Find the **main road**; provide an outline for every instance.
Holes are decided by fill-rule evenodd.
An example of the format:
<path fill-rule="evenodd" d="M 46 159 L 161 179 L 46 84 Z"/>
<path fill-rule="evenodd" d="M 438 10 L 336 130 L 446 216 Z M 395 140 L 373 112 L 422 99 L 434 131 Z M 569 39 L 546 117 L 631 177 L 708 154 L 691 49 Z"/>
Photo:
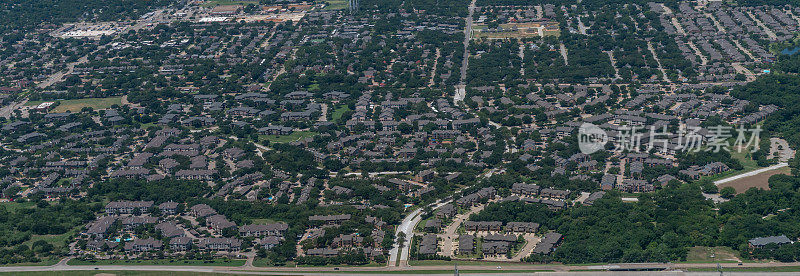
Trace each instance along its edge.
<path fill-rule="evenodd" d="M 409 247 L 413 236 L 414 227 L 418 224 L 421 219 L 421 209 L 420 207 L 407 215 L 397 229 L 396 236 L 403 232 L 406 238 L 401 248 L 396 240 L 394 247 L 390 251 L 389 266 L 394 267 L 398 265 L 398 257 L 399 259 L 399 266 L 404 267 L 408 266 Z M 465 89 L 466 83 L 467 70 L 469 59 L 469 42 L 471 38 L 474 12 L 476 5 L 476 0 L 472 0 L 468 8 L 468 15 L 466 19 L 466 26 L 464 32 L 465 36 L 464 41 L 464 52 L 460 74 L 460 82 L 456 87 L 453 101 L 455 105 L 464 100 L 466 93 Z M 435 209 L 441 207 L 452 200 L 445 202 L 438 201 L 432 204 Z"/>
<path fill-rule="evenodd" d="M 468 17 L 466 18 L 466 22 L 464 44 L 464 51 L 461 69 L 460 72 L 460 82 L 455 88 L 455 92 L 453 101 L 455 105 L 464 100 L 466 93 L 465 89 L 466 85 L 466 81 L 467 71 L 469 59 L 469 42 L 471 38 L 472 33 L 473 17 L 476 4 L 476 0 L 472 0 L 468 8 Z"/>
<path fill-rule="evenodd" d="M 399 233 L 404 233 L 405 239 L 401 249 L 397 240 L 390 251 L 389 264 L 390 267 L 398 266 L 398 257 L 399 259 L 399 267 L 409 267 L 408 262 L 410 251 L 410 247 L 411 241 L 414 235 L 414 230 L 416 226 L 421 220 L 422 216 L 421 215 L 423 208 L 417 208 L 417 209 L 408 214 L 397 228 L 395 236 L 399 236 Z M 429 205 L 435 210 L 453 201 L 449 198 L 447 201 L 443 202 L 439 200 Z"/>
<path fill-rule="evenodd" d="M 273 275 L 336 274 L 340 275 L 349 273 L 361 275 L 384 275 L 388 273 L 399 275 L 404 275 L 401 271 L 408 271 L 407 275 L 431 274 L 431 271 L 453 271 L 453 265 L 432 265 L 408 267 L 292 267 L 274 267 L 264 268 L 239 266 L 235 267 L 199 266 L 169 266 L 159 265 L 155 266 L 137 265 L 67 265 L 64 261 L 52 266 L 20 266 L 0 267 L 0 273 L 31 272 L 95 271 L 156 271 L 210 273 Z M 498 266 L 496 262 L 489 265 L 462 265 L 458 268 L 466 274 L 471 270 L 482 275 L 532 275 L 531 271 L 544 271 L 538 273 L 553 275 L 573 275 L 579 273 L 585 274 L 588 270 L 593 275 L 603 274 L 608 275 L 626 274 L 631 275 L 719 275 L 719 272 L 681 272 L 687 269 L 717 269 L 718 263 L 638 263 L 595 265 L 571 265 L 549 264 L 540 265 L 516 263 L 510 263 Z M 723 268 L 759 268 L 792 267 L 800 266 L 798 262 L 791 263 L 726 263 L 718 264 Z M 633 272 L 611 271 L 606 270 L 628 270 L 646 268 L 659 268 L 665 270 L 648 272 L 637 271 Z M 749 274 L 737 271 L 736 275 L 759 275 L 764 273 L 754 272 Z M 785 275 L 798 275 L 790 272 Z"/>
<path fill-rule="evenodd" d="M 388 267 L 394 267 L 398 266 L 398 257 L 399 259 L 399 267 L 408 267 L 409 247 L 414 234 L 414 230 L 416 226 L 421 220 L 421 213 L 424 208 L 420 207 L 408 214 L 397 228 L 396 232 L 396 236 L 401 232 L 405 234 L 406 239 L 401 249 L 398 242 L 396 241 L 390 252 L 389 262 Z M 446 198 L 444 199 L 440 199 L 428 205 L 434 210 L 436 210 L 452 202 L 453 198 Z M 503 171 L 496 169 L 491 169 L 480 175 L 479 178 L 486 179 L 497 173 L 502 173 Z M 454 192 L 459 193 L 463 189 L 460 189 Z"/>
<path fill-rule="evenodd" d="M 416 209 L 405 217 L 396 230 L 395 236 L 398 237 L 400 233 L 405 233 L 405 239 L 402 244 L 402 247 L 400 246 L 399 239 L 395 241 L 394 245 L 390 252 L 389 262 L 388 266 L 393 267 L 398 266 L 398 257 L 401 259 L 400 266 L 407 266 L 409 246 L 411 242 L 413 233 L 413 229 L 420 219 L 421 209 Z"/>

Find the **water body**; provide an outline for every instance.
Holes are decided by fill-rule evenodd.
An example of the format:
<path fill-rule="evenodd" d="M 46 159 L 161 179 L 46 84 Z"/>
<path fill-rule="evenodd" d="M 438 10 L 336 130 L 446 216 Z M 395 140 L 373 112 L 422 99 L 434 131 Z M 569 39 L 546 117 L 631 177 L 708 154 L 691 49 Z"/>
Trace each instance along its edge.
<path fill-rule="evenodd" d="M 788 48 L 781 51 L 781 54 L 788 55 L 793 55 L 799 52 L 800 52 L 800 47 L 795 47 L 790 49 Z"/>

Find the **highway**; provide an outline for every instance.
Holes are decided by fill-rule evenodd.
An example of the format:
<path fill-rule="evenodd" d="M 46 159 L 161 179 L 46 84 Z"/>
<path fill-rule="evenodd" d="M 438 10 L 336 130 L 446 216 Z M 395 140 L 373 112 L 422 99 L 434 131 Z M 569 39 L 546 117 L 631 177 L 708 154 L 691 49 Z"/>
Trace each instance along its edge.
<path fill-rule="evenodd" d="M 233 267 L 201 266 L 173 266 L 117 265 L 97 266 L 79 265 L 75 266 L 66 265 L 66 259 L 53 266 L 18 266 L 0 267 L 0 273 L 29 272 L 88 271 L 162 271 L 208 273 L 221 273 L 271 275 L 341 274 L 377 275 L 384 275 L 388 272 L 397 275 L 409 275 L 430 274 L 431 270 L 452 271 L 453 266 L 445 265 L 431 265 L 407 267 L 305 267 L 301 268 L 291 267 L 276 267 L 262 268 L 245 266 Z M 684 269 L 695 268 L 715 269 L 718 263 L 639 263 L 595 265 L 527 264 L 509 262 L 508 264 L 499 266 L 495 263 L 488 265 L 459 265 L 459 270 L 464 274 L 468 274 L 470 270 L 477 271 L 482 275 L 531 275 L 533 271 L 543 271 L 536 274 L 560 275 L 586 274 L 588 270 L 593 275 L 618 275 L 622 274 L 633 275 L 719 275 L 719 272 L 698 272 L 686 273 Z M 800 266 L 798 262 L 792 263 L 743 263 L 739 265 L 735 263 L 725 263 L 719 265 L 724 268 L 748 268 Z M 662 268 L 666 270 L 645 272 L 640 271 L 628 272 L 607 270 L 634 269 L 644 268 Z M 737 272 L 736 275 L 759 275 L 758 272 L 747 273 Z M 796 271 L 785 275 L 797 275 Z M 408 271 L 408 274 L 398 273 L 400 271 Z M 487 271 L 498 271 L 493 273 Z"/>

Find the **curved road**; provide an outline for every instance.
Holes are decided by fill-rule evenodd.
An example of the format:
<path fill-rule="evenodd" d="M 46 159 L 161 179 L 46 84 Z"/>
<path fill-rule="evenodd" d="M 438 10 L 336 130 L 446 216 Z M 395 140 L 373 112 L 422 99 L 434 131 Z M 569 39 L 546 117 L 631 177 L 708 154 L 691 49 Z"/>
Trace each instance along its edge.
<path fill-rule="evenodd" d="M 410 251 L 409 247 L 414 234 L 414 229 L 421 220 L 421 216 L 422 208 L 419 208 L 408 214 L 397 228 L 396 237 L 401 232 L 405 234 L 406 238 L 402 248 L 398 248 L 398 244 L 396 241 L 394 247 L 390 250 L 389 267 L 393 267 L 398 266 L 397 260 L 399 255 L 399 267 L 409 267 L 408 262 Z M 427 206 L 433 206 L 432 209 L 435 210 L 453 201 L 450 199 L 444 202 L 439 200 Z"/>
<path fill-rule="evenodd" d="M 397 266 L 398 254 L 400 258 L 400 266 L 407 266 L 408 261 L 409 249 L 409 245 L 411 242 L 413 231 L 414 226 L 419 222 L 421 218 L 420 214 L 422 209 L 417 209 L 405 217 L 401 223 L 397 228 L 395 235 L 397 237 L 400 233 L 404 233 L 406 238 L 401 249 L 396 241 L 394 247 L 390 251 L 389 264 L 387 264 L 391 267 Z"/>

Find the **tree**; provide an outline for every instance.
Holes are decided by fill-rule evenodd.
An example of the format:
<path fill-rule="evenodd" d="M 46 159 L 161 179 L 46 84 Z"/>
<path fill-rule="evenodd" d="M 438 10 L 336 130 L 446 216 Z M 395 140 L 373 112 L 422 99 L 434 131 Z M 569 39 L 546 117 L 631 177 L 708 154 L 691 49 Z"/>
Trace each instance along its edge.
<path fill-rule="evenodd" d="M 720 196 L 723 198 L 729 199 L 734 197 L 736 192 L 736 190 L 732 187 L 725 187 L 720 190 Z"/>
<path fill-rule="evenodd" d="M 705 179 L 700 181 L 700 185 L 704 193 L 713 194 L 715 194 L 719 192 L 718 187 L 711 181 L 707 179 Z"/>
<path fill-rule="evenodd" d="M 397 236 L 397 243 L 399 247 L 402 247 L 406 241 L 406 234 L 404 232 L 400 232 Z"/>

